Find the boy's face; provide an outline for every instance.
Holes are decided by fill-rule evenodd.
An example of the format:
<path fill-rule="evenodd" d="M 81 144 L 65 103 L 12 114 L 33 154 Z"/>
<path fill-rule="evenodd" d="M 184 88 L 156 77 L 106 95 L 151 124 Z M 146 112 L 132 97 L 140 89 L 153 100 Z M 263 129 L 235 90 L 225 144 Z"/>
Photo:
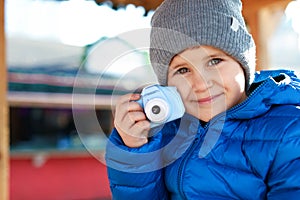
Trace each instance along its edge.
<path fill-rule="evenodd" d="M 222 51 L 209 46 L 202 46 L 200 47 L 188 49 L 177 55 L 171 61 L 168 71 L 168 86 L 176 86 L 183 100 L 186 110 L 186 112 L 206 122 L 218 114 L 236 105 L 241 102 L 246 98 L 245 91 L 245 76 L 242 68 L 239 63 Z"/>

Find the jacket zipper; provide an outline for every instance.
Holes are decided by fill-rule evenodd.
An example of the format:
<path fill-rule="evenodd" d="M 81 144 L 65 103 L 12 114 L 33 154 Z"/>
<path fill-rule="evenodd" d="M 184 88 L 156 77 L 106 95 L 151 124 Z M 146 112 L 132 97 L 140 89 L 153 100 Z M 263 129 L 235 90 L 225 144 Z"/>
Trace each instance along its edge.
<path fill-rule="evenodd" d="M 198 145 L 196 144 L 198 144 L 199 136 L 197 136 L 194 140 L 192 145 L 190 146 L 186 155 L 181 162 L 178 169 L 177 184 L 179 192 L 179 194 L 184 198 L 182 199 L 187 199 L 187 198 L 184 193 L 182 187 L 182 180 L 181 182 L 182 178 L 183 168 L 184 168 L 188 160 Z"/>

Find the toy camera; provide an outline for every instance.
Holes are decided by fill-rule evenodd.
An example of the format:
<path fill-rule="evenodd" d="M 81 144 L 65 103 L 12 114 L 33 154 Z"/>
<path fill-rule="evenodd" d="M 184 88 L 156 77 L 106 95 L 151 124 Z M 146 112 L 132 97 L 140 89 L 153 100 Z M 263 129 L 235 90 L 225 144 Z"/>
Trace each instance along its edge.
<path fill-rule="evenodd" d="M 183 116 L 185 109 L 181 97 L 177 91 L 176 87 L 170 86 L 161 86 L 156 84 L 145 87 L 141 93 L 141 98 L 137 101 L 141 106 L 144 110 L 147 117 L 151 123 L 151 128 L 165 123 L 179 118 Z"/>

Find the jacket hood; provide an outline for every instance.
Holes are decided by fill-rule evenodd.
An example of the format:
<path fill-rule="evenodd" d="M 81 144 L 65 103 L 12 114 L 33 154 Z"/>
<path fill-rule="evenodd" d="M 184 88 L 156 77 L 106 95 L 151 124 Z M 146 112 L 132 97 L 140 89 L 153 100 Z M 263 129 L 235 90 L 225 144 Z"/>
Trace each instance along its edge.
<path fill-rule="evenodd" d="M 248 92 L 248 98 L 243 102 L 234 107 L 227 112 L 227 117 L 231 118 L 242 119 L 247 119 L 255 117 L 261 115 L 265 113 L 274 105 L 300 105 L 300 79 L 295 75 L 294 71 L 288 70 L 266 70 L 264 71 L 256 72 L 254 80 Z"/>

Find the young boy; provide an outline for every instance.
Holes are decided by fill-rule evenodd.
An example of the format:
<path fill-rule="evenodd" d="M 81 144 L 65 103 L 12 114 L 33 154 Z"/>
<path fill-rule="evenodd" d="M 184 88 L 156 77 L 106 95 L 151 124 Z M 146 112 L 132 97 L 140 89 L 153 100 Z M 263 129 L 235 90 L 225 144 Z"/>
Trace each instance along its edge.
<path fill-rule="evenodd" d="M 157 9 L 152 19 L 150 58 L 154 70 L 161 85 L 174 86 L 178 89 L 187 113 L 181 118 L 167 123 L 163 126 L 150 129 L 150 125 L 140 105 L 136 102 L 141 96 L 137 94 L 124 95 L 116 105 L 115 126 L 108 143 L 106 158 L 111 190 L 114 199 L 246 199 L 299 199 L 300 193 L 300 81 L 291 71 L 284 70 L 258 72 L 253 80 L 255 65 L 255 47 L 252 37 L 247 31 L 241 12 L 241 2 L 237 0 L 165 0 L 163 4 Z"/>

